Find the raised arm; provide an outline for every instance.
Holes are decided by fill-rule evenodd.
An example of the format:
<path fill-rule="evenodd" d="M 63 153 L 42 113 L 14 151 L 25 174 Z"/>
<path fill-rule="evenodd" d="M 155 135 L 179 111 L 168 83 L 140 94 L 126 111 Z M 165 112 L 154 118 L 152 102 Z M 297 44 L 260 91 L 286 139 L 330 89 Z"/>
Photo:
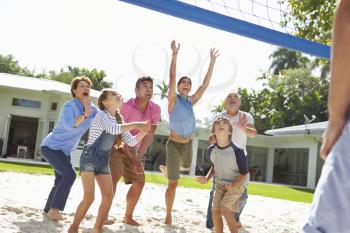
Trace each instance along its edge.
<path fill-rule="evenodd" d="M 171 43 L 172 54 L 172 58 L 170 68 L 169 90 L 168 97 L 168 112 L 171 112 L 176 102 L 176 71 L 177 55 L 180 48 L 180 44 L 178 43 L 177 47 L 174 39 Z"/>
<path fill-rule="evenodd" d="M 204 79 L 202 83 L 196 91 L 194 95 L 191 96 L 192 101 L 193 105 L 199 100 L 208 86 L 212 76 L 213 70 L 216 60 L 216 59 L 219 55 L 219 53 L 217 49 L 212 48 L 210 51 L 210 63 L 206 74 Z"/>
<path fill-rule="evenodd" d="M 237 123 L 237 126 L 249 137 L 255 138 L 257 134 L 257 132 L 255 128 L 254 124 L 250 123 L 248 123 L 248 118 L 246 114 L 240 112 L 239 115 L 239 119 Z"/>
<path fill-rule="evenodd" d="M 350 87 L 350 48 L 349 44 L 350 38 L 350 0 L 341 0 L 337 7 L 333 30 L 333 39 L 331 63 L 331 78 L 328 101 L 329 121 L 328 126 L 323 137 L 323 143 L 320 151 L 320 155 L 324 160 L 328 155 L 333 146 L 341 134 L 346 122 L 347 117 L 350 105 L 350 97 L 349 93 Z"/>

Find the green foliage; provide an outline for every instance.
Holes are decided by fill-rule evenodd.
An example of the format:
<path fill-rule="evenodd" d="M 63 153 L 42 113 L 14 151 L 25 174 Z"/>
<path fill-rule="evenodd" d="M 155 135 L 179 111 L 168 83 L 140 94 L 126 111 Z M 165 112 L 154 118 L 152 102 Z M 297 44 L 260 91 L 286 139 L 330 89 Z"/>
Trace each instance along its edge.
<path fill-rule="evenodd" d="M 289 12 L 284 15 L 283 25 L 293 24 L 293 25 L 296 30 L 296 35 L 303 38 L 325 44 L 330 45 L 331 43 L 331 37 L 332 25 L 335 12 L 336 4 L 336 0 L 302 0 L 304 1 L 296 0 L 282 0 L 282 2 L 289 5 Z"/>
<path fill-rule="evenodd" d="M 155 95 L 159 95 L 161 99 L 162 100 L 169 97 L 167 96 L 169 95 L 167 95 L 169 87 L 165 82 L 166 81 L 162 81 L 162 83 L 161 84 L 157 84 L 156 87 L 158 88 L 159 92 L 160 93 L 155 93 Z"/>
<path fill-rule="evenodd" d="M 218 113 L 223 112 L 225 109 L 224 101 L 222 100 L 219 104 L 212 107 L 211 112 L 215 114 Z"/>
<path fill-rule="evenodd" d="M 106 77 L 106 73 L 103 70 L 99 71 L 96 69 L 91 70 L 84 68 L 74 67 L 68 66 L 68 71 L 66 71 L 62 69 L 57 74 L 55 71 L 51 71 L 48 78 L 58 81 L 70 84 L 73 78 L 79 76 L 86 76 L 90 78 L 92 82 L 92 88 L 96 90 L 101 90 L 104 88 L 110 88 L 112 85 L 112 83 L 102 80 Z"/>
<path fill-rule="evenodd" d="M 263 133 L 268 129 L 278 128 L 303 124 L 305 123 L 304 114 L 308 116 L 316 115 L 316 122 L 327 121 L 327 109 L 328 81 L 312 76 L 310 70 L 303 68 L 297 69 L 288 69 L 281 71 L 280 75 L 269 75 L 265 74 L 264 81 L 265 88 L 259 91 L 251 91 L 249 94 L 247 89 L 240 89 L 238 93 L 241 95 L 242 102 L 241 109 L 252 113 L 255 119 L 255 125 L 259 133 Z"/>
<path fill-rule="evenodd" d="M 43 72 L 39 74 L 35 74 L 35 72 L 29 70 L 25 67 L 21 67 L 18 63 L 18 61 L 11 55 L 4 56 L 0 55 L 0 73 L 6 73 L 26 76 L 40 78 L 50 79 L 65 83 L 70 84 L 73 78 L 77 76 L 86 76 L 90 78 L 92 82 L 92 88 L 96 90 L 101 90 L 104 88 L 108 88 L 112 87 L 112 83 L 105 81 L 106 74 L 103 70 L 99 71 L 96 69 L 91 70 L 84 68 L 74 67 L 68 66 L 67 68 L 68 70 L 61 69 L 59 72 L 53 70 L 48 72 Z"/>
<path fill-rule="evenodd" d="M 263 81 L 263 89 L 258 91 L 243 89 L 239 89 L 238 93 L 241 97 L 241 110 L 252 113 L 255 119 L 255 125 L 259 133 L 263 134 L 266 130 L 271 129 L 304 124 L 305 122 L 304 114 L 308 116 L 316 115 L 316 119 L 314 122 L 327 121 L 327 111 L 328 81 L 324 77 L 319 78 L 312 75 L 311 71 L 313 67 L 309 59 L 297 52 L 290 51 L 282 48 L 272 53 L 270 57 L 271 61 L 270 72 L 263 73 L 258 79 Z"/>
<path fill-rule="evenodd" d="M 34 76 L 33 72 L 29 71 L 26 67 L 22 67 L 19 65 L 17 60 L 11 55 L 4 56 L 0 55 L 0 73 L 6 73 L 10 74 L 23 75 L 32 77 Z"/>
<path fill-rule="evenodd" d="M 306 68 L 310 67 L 310 60 L 299 52 L 291 50 L 284 48 L 280 48 L 276 50 L 268 57 L 271 59 L 271 64 L 269 69 L 272 73 L 276 75 L 280 72 L 285 69 L 298 68 Z"/>
<path fill-rule="evenodd" d="M 296 36 L 313 41 L 328 45 L 331 45 L 332 30 L 334 17 L 336 6 L 336 0 L 305 0 L 301 1 L 297 0 L 282 0 L 282 3 L 288 4 L 289 8 L 289 12 L 284 14 L 284 20 L 281 22 L 283 26 L 288 25 L 292 25 L 296 30 Z M 321 78 L 325 79 L 329 75 L 330 67 L 329 60 L 324 59 L 320 58 L 316 58 L 313 62 L 314 67 L 320 67 L 321 73 Z"/>

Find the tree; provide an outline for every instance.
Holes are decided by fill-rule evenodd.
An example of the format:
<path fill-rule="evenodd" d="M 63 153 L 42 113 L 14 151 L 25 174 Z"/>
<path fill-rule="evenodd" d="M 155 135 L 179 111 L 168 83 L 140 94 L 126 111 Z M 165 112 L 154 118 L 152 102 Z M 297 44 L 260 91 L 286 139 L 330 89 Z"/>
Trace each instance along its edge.
<path fill-rule="evenodd" d="M 296 0 L 282 0 L 282 3 L 288 4 L 289 8 L 289 12 L 284 14 L 284 19 L 282 22 L 283 25 L 293 24 L 293 25 L 296 30 L 296 36 L 328 45 L 332 44 L 331 43 L 331 37 L 332 25 L 335 12 L 336 4 L 336 0 L 306 0 L 302 1 Z"/>
<path fill-rule="evenodd" d="M 280 48 L 276 50 L 268 57 L 272 60 L 269 69 L 272 73 L 276 75 L 280 73 L 281 71 L 285 69 L 302 68 L 306 68 L 310 67 L 310 60 L 299 52 L 291 50 L 284 48 Z"/>
<path fill-rule="evenodd" d="M 66 71 L 62 69 L 57 73 L 54 71 L 50 71 L 49 74 L 49 78 L 58 81 L 70 84 L 73 78 L 79 76 L 86 76 L 90 78 L 92 82 L 92 88 L 96 90 L 101 90 L 104 88 L 108 88 L 112 87 L 112 83 L 102 80 L 106 77 L 106 73 L 103 70 L 99 71 L 95 69 L 91 70 L 89 70 L 85 68 L 74 67 L 68 66 L 68 70 Z"/>
<path fill-rule="evenodd" d="M 267 129 L 271 129 L 304 124 L 304 114 L 308 116 L 315 115 L 316 119 L 315 122 L 318 122 L 327 120 L 327 109 L 328 81 L 312 76 L 310 70 L 303 68 L 291 69 L 282 70 L 279 75 L 270 75 L 265 73 L 262 79 L 264 82 L 264 88 L 259 91 L 252 91 L 250 92 L 246 89 L 239 89 L 238 93 L 241 97 L 241 110 L 252 113 L 255 119 L 255 125 L 259 133 L 264 133 Z"/>
<path fill-rule="evenodd" d="M 160 93 L 155 93 L 155 95 L 159 95 L 161 99 L 162 100 L 169 97 L 167 96 L 169 95 L 167 95 L 169 87 L 165 82 L 166 81 L 162 81 L 162 83 L 161 84 L 157 84 L 156 87 L 158 88 L 159 92 Z"/>
<path fill-rule="evenodd" d="M 33 77 L 34 76 L 33 72 L 29 71 L 26 67 L 22 67 L 19 65 L 17 60 L 11 55 L 4 56 L 0 55 L 0 72 L 3 73 L 13 74 L 22 75 Z"/>
<path fill-rule="evenodd" d="M 336 0 L 306 0 L 302 1 L 296 0 L 282 0 L 282 3 L 288 4 L 289 8 L 289 12 L 284 14 L 284 20 L 281 22 L 283 26 L 289 25 L 293 25 L 296 30 L 295 35 L 300 37 L 306 39 L 328 45 L 331 45 L 331 39 L 333 23 L 336 5 Z M 314 59 L 314 66 L 319 66 L 321 73 L 320 77 L 323 79 L 326 79 L 330 71 L 330 67 L 329 60 L 319 58 Z"/>

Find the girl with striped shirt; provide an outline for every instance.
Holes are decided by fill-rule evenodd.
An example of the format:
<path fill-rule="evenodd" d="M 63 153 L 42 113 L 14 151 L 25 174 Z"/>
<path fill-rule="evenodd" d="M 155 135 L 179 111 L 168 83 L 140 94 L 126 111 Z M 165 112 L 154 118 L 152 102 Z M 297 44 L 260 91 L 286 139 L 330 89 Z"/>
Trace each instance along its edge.
<path fill-rule="evenodd" d="M 130 146 L 134 146 L 147 134 L 150 129 L 150 124 L 147 122 L 134 122 L 125 124 L 119 112 L 119 108 L 122 103 L 122 99 L 121 95 L 111 89 L 104 89 L 98 100 L 98 105 L 100 110 L 92 122 L 89 135 L 89 139 L 83 150 L 80 161 L 80 166 L 81 178 L 84 190 L 84 197 L 77 208 L 73 222 L 68 231 L 70 233 L 77 233 L 80 224 L 87 212 L 94 199 L 95 178 L 101 191 L 102 199 L 95 224 L 92 230 L 93 233 L 101 233 L 104 222 L 107 216 L 112 203 L 113 196 L 113 186 L 108 163 L 108 155 L 112 145 L 116 148 L 123 148 L 124 142 Z M 141 131 L 138 135 L 132 136 L 128 130 L 137 129 Z M 136 160 L 130 160 L 132 164 L 137 165 Z"/>

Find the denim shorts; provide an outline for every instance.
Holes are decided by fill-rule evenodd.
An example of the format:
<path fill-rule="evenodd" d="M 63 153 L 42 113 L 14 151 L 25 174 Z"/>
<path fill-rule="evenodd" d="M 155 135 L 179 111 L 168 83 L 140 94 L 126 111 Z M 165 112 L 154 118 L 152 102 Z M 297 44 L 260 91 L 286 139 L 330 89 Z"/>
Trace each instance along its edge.
<path fill-rule="evenodd" d="M 95 175 L 106 174 L 110 174 L 110 169 L 108 163 L 108 156 L 102 155 L 97 154 L 87 148 L 85 148 L 82 153 L 81 155 L 80 162 L 80 172 L 91 172 L 95 174 Z"/>

